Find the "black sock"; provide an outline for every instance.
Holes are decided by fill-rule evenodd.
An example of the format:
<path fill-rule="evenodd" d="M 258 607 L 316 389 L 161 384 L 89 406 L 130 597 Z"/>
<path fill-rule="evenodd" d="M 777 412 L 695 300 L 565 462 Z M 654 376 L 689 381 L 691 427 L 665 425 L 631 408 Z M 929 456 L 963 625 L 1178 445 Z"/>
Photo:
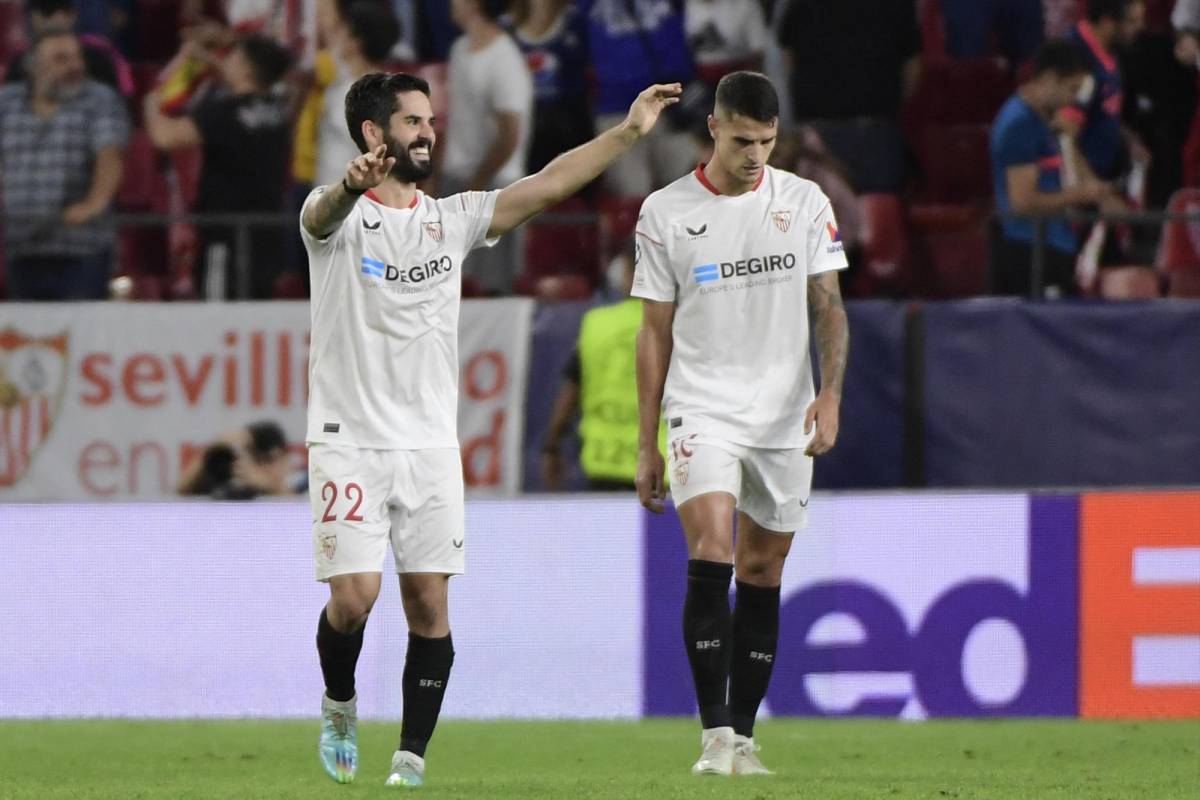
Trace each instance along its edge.
<path fill-rule="evenodd" d="M 440 638 L 426 638 L 410 633 L 402 682 L 403 698 L 403 714 L 400 749 L 424 757 L 427 745 L 433 733 L 438 719 L 454 657 L 453 645 L 450 635 Z"/>
<path fill-rule="evenodd" d="M 702 725 L 705 729 L 728 726 L 731 722 L 727 694 L 730 665 L 732 626 L 728 599 L 729 585 L 733 570 L 731 564 L 692 559 L 688 563 L 688 578 L 683 617 L 684 638 L 695 686 Z"/>
<path fill-rule="evenodd" d="M 733 638 L 730 683 L 730 708 L 735 733 L 751 738 L 758 709 L 767 690 L 776 654 L 779 626 L 780 587 L 760 587 L 736 580 L 736 603 L 733 619 Z"/>
<path fill-rule="evenodd" d="M 362 645 L 365 626 L 351 633 L 342 633 L 334 629 L 328 619 L 325 608 L 320 615 L 316 642 L 327 695 L 332 700 L 342 702 L 350 700 L 355 694 L 355 668 Z"/>

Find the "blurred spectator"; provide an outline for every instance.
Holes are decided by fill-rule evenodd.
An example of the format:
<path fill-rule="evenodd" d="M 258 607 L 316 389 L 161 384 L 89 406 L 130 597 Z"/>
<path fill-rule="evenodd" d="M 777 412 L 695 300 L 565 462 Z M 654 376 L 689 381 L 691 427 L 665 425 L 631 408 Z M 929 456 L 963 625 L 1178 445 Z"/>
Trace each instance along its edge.
<path fill-rule="evenodd" d="M 1177 35 L 1176 57 L 1186 66 L 1196 66 L 1200 61 L 1200 0 L 1177 0 L 1171 16 L 1171 23 Z"/>
<path fill-rule="evenodd" d="M 87 78 L 80 40 L 70 29 L 42 28 L 30 51 L 30 80 L 0 87 L 0 177 L 6 214 L 4 233 L 9 298 L 18 300 L 104 299 L 116 234 L 107 213 L 122 180 L 123 151 L 129 136 L 129 122 L 121 99 L 111 88 Z"/>
<path fill-rule="evenodd" d="M 993 125 L 990 145 L 997 211 L 1028 215 L 1055 215 L 1045 221 L 1044 286 L 1063 294 L 1072 293 L 1078 242 L 1062 213 L 1071 207 L 1095 203 L 1115 209 L 1121 206 L 1112 189 L 1092 176 L 1082 159 L 1075 159 L 1076 184 L 1064 189 L 1063 180 L 1064 159 L 1051 123 L 1061 109 L 1072 103 L 1087 79 L 1089 68 L 1084 56 L 1069 42 L 1058 40 L 1045 43 L 1035 56 L 1032 77 L 1004 104 Z M 1003 218 L 992 242 L 992 271 L 995 293 L 1025 295 L 1031 291 L 1035 233 L 1033 220 Z"/>
<path fill-rule="evenodd" d="M 723 75 L 738 70 L 761 71 L 768 34 L 762 8 L 757 0 L 687 0 L 685 7 L 685 18 L 687 37 L 699 78 L 714 87 Z"/>
<path fill-rule="evenodd" d="M 1179 40 L 1173 30 L 1151 27 L 1150 20 L 1151 6 L 1147 5 L 1147 27 L 1129 47 L 1121 50 L 1119 59 L 1125 98 L 1121 121 L 1149 149 L 1151 160 L 1145 174 L 1143 207 L 1164 208 L 1170 196 L 1183 184 L 1185 146 L 1196 110 L 1197 86 L 1194 58 L 1181 64 L 1177 59 Z M 1147 244 L 1149 252 L 1142 254 L 1148 260 L 1157 246 L 1158 225 L 1133 227 L 1136 237 Z M 1141 185 L 1139 169 L 1130 171 L 1129 190 L 1133 195 Z M 1182 0 L 1177 7 L 1185 9 L 1191 0 Z"/>
<path fill-rule="evenodd" d="M 1200 0 L 1178 0 L 1171 17 L 1171 21 L 1176 33 L 1175 56 L 1182 65 L 1200 69 Z M 1183 181 L 1186 186 L 1193 187 L 1200 185 L 1200 104 L 1194 110 L 1191 128 L 1187 138 L 1182 156 L 1183 164 Z"/>
<path fill-rule="evenodd" d="M 324 91 L 317 141 L 316 186 L 337 183 L 345 175 L 348 163 L 361 154 L 347 131 L 345 112 L 345 97 L 354 81 L 368 73 L 386 71 L 386 63 L 393 47 L 400 38 L 400 29 L 390 5 L 374 0 L 356 0 L 342 10 L 331 32 L 330 46 L 334 59 L 336 77 Z"/>
<path fill-rule="evenodd" d="M 789 133 L 782 134 L 771 157 L 772 165 L 817 183 L 831 202 L 849 265 L 839 276 L 846 290 L 852 284 L 860 266 L 864 224 L 858 196 L 854 188 L 850 170 L 830 153 L 812 126 L 803 125 Z"/>
<path fill-rule="evenodd" d="M 1087 18 L 1079 22 L 1072 34 L 1072 40 L 1089 61 L 1091 80 L 1074 108 L 1068 109 L 1063 116 L 1070 132 L 1079 131 L 1079 145 L 1093 172 L 1102 179 L 1113 180 L 1128 170 L 1132 160 L 1146 163 L 1150 162 L 1150 153 L 1136 135 L 1122 124 L 1123 94 L 1120 70 L 1113 50 L 1115 46 L 1129 45 L 1142 29 L 1144 22 L 1144 6 L 1141 0 L 1089 0 Z"/>
<path fill-rule="evenodd" d="M 145 99 L 145 121 L 147 133 L 158 148 L 169 150 L 199 146 L 203 148 L 203 166 L 195 210 L 202 213 L 281 212 L 288 160 L 289 122 L 286 99 L 270 90 L 289 68 L 290 56 L 280 44 L 262 35 L 242 36 L 225 56 L 219 58 L 210 53 L 200 54 L 217 65 L 223 86 L 203 98 L 188 117 L 168 117 L 161 112 L 158 96 L 151 94 Z M 200 230 L 201 248 L 196 284 L 200 295 L 209 299 L 270 297 L 281 259 L 280 231 L 261 227 L 250 229 L 248 262 L 238 261 L 236 228 L 224 226 L 205 226 Z"/>
<path fill-rule="evenodd" d="M 449 66 L 450 119 L 439 190 L 443 196 L 466 190 L 485 190 L 501 188 L 523 177 L 531 124 L 533 96 L 532 78 L 519 49 L 497 22 L 507 0 L 452 0 L 453 18 L 465 33 L 451 47 Z M 502 238 L 496 246 L 475 251 L 464 263 L 464 273 L 476 279 L 489 293 L 508 293 L 520 268 L 521 236 L 511 234 Z"/>
<path fill-rule="evenodd" d="M 594 114 L 597 130 L 603 131 L 621 122 L 638 93 L 653 83 L 684 82 L 686 98 L 664 116 L 663 124 L 659 124 L 604 174 L 609 191 L 624 197 L 640 197 L 685 175 L 697 162 L 692 133 L 711 110 L 711 102 L 705 105 L 703 85 L 693 81 L 694 68 L 687 43 L 681 3 L 676 0 L 580 0 L 578 8 L 586 21 L 589 59 L 592 65 L 595 84 Z M 698 94 L 689 84 L 701 90 Z"/>
<path fill-rule="evenodd" d="M 89 33 L 78 36 L 82 47 L 86 74 L 88 78 L 111 87 L 130 98 L 134 90 L 132 72 L 128 63 L 108 40 L 98 35 Z M 31 33 L 34 40 L 46 30 L 76 30 L 79 22 L 76 0 L 29 0 L 28 6 Z M 6 84 L 26 80 L 29 72 L 29 53 L 22 53 L 14 56 L 5 77 Z"/>
<path fill-rule="evenodd" d="M 178 493 L 182 495 L 202 495 L 221 500 L 246 500 L 265 495 L 285 495 L 300 491 L 299 482 L 293 474 L 284 431 L 274 422 L 264 421 L 234 430 L 222 436 L 187 467 L 178 487 Z"/>
<path fill-rule="evenodd" d="M 789 0 L 777 33 L 785 54 L 790 83 L 794 119 L 812 123 L 832 153 L 854 171 L 854 182 L 861 192 L 898 192 L 904 183 L 906 167 L 904 143 L 896 119 L 902 100 L 914 91 L 920 68 L 920 40 L 913 0 L 840 0 L 832 4 L 823 0 Z"/>
<path fill-rule="evenodd" d="M 450 48 L 459 33 L 452 18 L 452 8 L 453 0 L 416 0 L 417 6 L 418 34 L 416 38 L 418 44 L 417 59 L 426 62 L 443 62 L 448 59 Z"/>
<path fill-rule="evenodd" d="M 1083 8 L 1086 4 L 1086 0 L 1042 0 L 1043 9 L 1045 38 L 1050 39 L 1064 38 L 1069 36 L 1075 25 L 1082 17 Z"/>
<path fill-rule="evenodd" d="M 1043 0 L 938 0 L 944 23 L 947 54 L 956 58 L 972 58 L 1003 55 L 1014 70 L 1031 57 L 1045 37 Z"/>
<path fill-rule="evenodd" d="M 580 412 L 578 433 L 582 441 L 579 460 L 591 490 L 626 490 L 633 489 L 637 463 L 638 419 L 635 363 L 636 340 L 642 317 L 642 301 L 629 296 L 634 276 L 635 251 L 632 244 L 621 256 L 620 300 L 614 304 L 592 309 L 582 319 L 575 349 L 563 373 L 563 382 L 556 399 L 542 452 L 542 472 L 546 490 L 562 490 L 570 469 L 562 454 L 562 446 L 575 415 Z"/>
<path fill-rule="evenodd" d="M 522 52 L 533 78 L 534 98 L 533 126 L 526 166 L 528 175 L 537 172 L 559 154 L 588 141 L 594 133 L 588 100 L 586 38 L 578 9 L 566 0 L 515 0 L 506 25 Z"/>

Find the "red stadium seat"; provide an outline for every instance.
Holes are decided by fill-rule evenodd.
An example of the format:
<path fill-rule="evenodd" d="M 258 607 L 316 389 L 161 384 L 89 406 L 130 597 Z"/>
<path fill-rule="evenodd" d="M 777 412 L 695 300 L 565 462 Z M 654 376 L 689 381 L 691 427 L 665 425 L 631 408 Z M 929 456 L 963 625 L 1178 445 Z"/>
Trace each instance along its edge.
<path fill-rule="evenodd" d="M 906 286 L 909 278 L 908 265 L 909 244 L 903 211 L 899 197 L 893 194 L 879 193 L 863 195 L 859 199 L 863 223 L 862 234 L 862 254 L 863 268 L 856 278 L 853 289 L 855 295 L 895 294 Z"/>
<path fill-rule="evenodd" d="M 0 1 L 0 78 L 7 70 L 7 65 L 13 56 L 24 49 L 27 44 L 24 37 L 23 3 L 10 1 Z"/>
<path fill-rule="evenodd" d="M 1167 212 L 1179 214 L 1194 214 L 1197 218 L 1190 220 L 1167 220 L 1163 226 L 1155 266 L 1169 277 L 1169 295 L 1177 297 L 1200 297 L 1200 189 L 1180 189 L 1172 195 L 1167 205 Z"/>
<path fill-rule="evenodd" d="M 639 197 L 623 197 L 609 196 L 602 199 L 600 203 L 601 222 L 608 245 L 612 252 L 619 252 L 626 242 L 633 234 L 643 199 Z"/>
<path fill-rule="evenodd" d="M 288 270 L 277 276 L 273 288 L 273 298 L 278 299 L 304 299 L 308 296 L 305 289 L 304 277 L 299 272 Z"/>
<path fill-rule="evenodd" d="M 465 275 L 462 280 L 462 298 L 480 298 L 488 296 L 486 291 L 477 279 Z"/>
<path fill-rule="evenodd" d="M 182 208 L 189 209 L 193 207 L 199 187 L 200 177 L 203 164 L 202 150 L 199 147 L 172 151 L 170 155 L 171 166 L 175 179 L 175 183 L 172 189 L 175 199 L 182 204 Z"/>
<path fill-rule="evenodd" d="M 517 282 L 517 292 L 534 296 L 537 292 L 537 282 L 540 278 L 552 275 L 578 275 L 584 277 L 591 286 L 595 286 L 602 270 L 599 226 L 584 202 L 578 198 L 571 198 L 548 210 L 545 215 L 527 225 L 525 237 L 524 270 Z M 554 219 L 555 214 L 572 216 L 566 219 Z"/>
<path fill-rule="evenodd" d="M 924 130 L 919 141 L 918 154 L 924 176 L 923 184 L 919 193 L 922 200 L 940 203 L 968 203 L 992 197 L 989 144 L 989 126 L 981 124 L 930 126 Z"/>
<path fill-rule="evenodd" d="M 133 18 L 137 20 L 138 30 L 136 45 L 136 58 L 141 60 L 165 63 L 178 51 L 180 45 L 181 13 L 179 0 L 136 0 L 134 7 L 130 12 Z"/>
<path fill-rule="evenodd" d="M 143 129 L 134 129 L 125 153 L 123 178 L 117 197 L 117 205 L 120 210 L 134 211 L 149 210 L 155 206 L 154 199 L 166 192 L 166 186 L 158 166 L 158 152 Z"/>
<path fill-rule="evenodd" d="M 952 298 L 981 295 L 988 289 L 988 256 L 987 208 L 982 206 L 917 205 L 910 208 L 908 221 L 913 238 L 913 251 L 916 291 L 919 295 L 936 298 Z"/>
<path fill-rule="evenodd" d="M 926 58 L 945 57 L 945 34 L 944 21 L 939 0 L 918 0 L 918 18 L 923 54 Z"/>
<path fill-rule="evenodd" d="M 991 124 L 1002 105 L 1012 94 L 1015 88 L 1003 59 L 991 58 L 951 59 L 952 58 L 927 58 L 923 63 L 919 85 L 905 112 L 921 125 Z"/>

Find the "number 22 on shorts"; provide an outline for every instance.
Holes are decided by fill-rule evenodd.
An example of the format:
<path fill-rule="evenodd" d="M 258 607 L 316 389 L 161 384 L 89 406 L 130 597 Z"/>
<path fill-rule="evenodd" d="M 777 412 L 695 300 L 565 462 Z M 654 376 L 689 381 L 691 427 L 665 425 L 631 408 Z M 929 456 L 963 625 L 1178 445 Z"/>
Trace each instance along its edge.
<path fill-rule="evenodd" d="M 354 503 L 342 518 L 345 522 L 363 522 L 363 517 L 358 513 L 364 497 L 363 491 L 360 485 L 354 482 L 349 482 L 345 484 L 343 493 L 348 500 Z M 326 481 L 322 487 L 321 494 L 322 500 L 326 502 L 325 509 L 321 519 L 322 522 L 335 522 L 338 518 L 334 506 L 337 502 L 339 494 L 337 484 L 333 481 Z"/>

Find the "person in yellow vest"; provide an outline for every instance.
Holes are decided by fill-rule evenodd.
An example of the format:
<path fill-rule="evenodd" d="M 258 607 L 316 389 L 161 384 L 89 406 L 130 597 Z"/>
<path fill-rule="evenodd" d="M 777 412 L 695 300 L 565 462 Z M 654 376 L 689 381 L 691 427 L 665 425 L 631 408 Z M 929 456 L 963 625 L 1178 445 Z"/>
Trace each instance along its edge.
<path fill-rule="evenodd" d="M 592 491 L 633 490 L 637 463 L 638 425 L 635 356 L 637 335 L 642 319 L 642 303 L 629 297 L 634 274 L 635 247 L 632 241 L 621 255 L 620 301 L 590 310 L 582 318 L 575 351 L 563 372 L 563 383 L 557 396 L 542 453 L 543 482 L 550 491 L 561 489 L 570 470 L 562 453 L 562 443 L 578 410 L 580 415 L 578 433 L 581 439 L 580 464 Z"/>

